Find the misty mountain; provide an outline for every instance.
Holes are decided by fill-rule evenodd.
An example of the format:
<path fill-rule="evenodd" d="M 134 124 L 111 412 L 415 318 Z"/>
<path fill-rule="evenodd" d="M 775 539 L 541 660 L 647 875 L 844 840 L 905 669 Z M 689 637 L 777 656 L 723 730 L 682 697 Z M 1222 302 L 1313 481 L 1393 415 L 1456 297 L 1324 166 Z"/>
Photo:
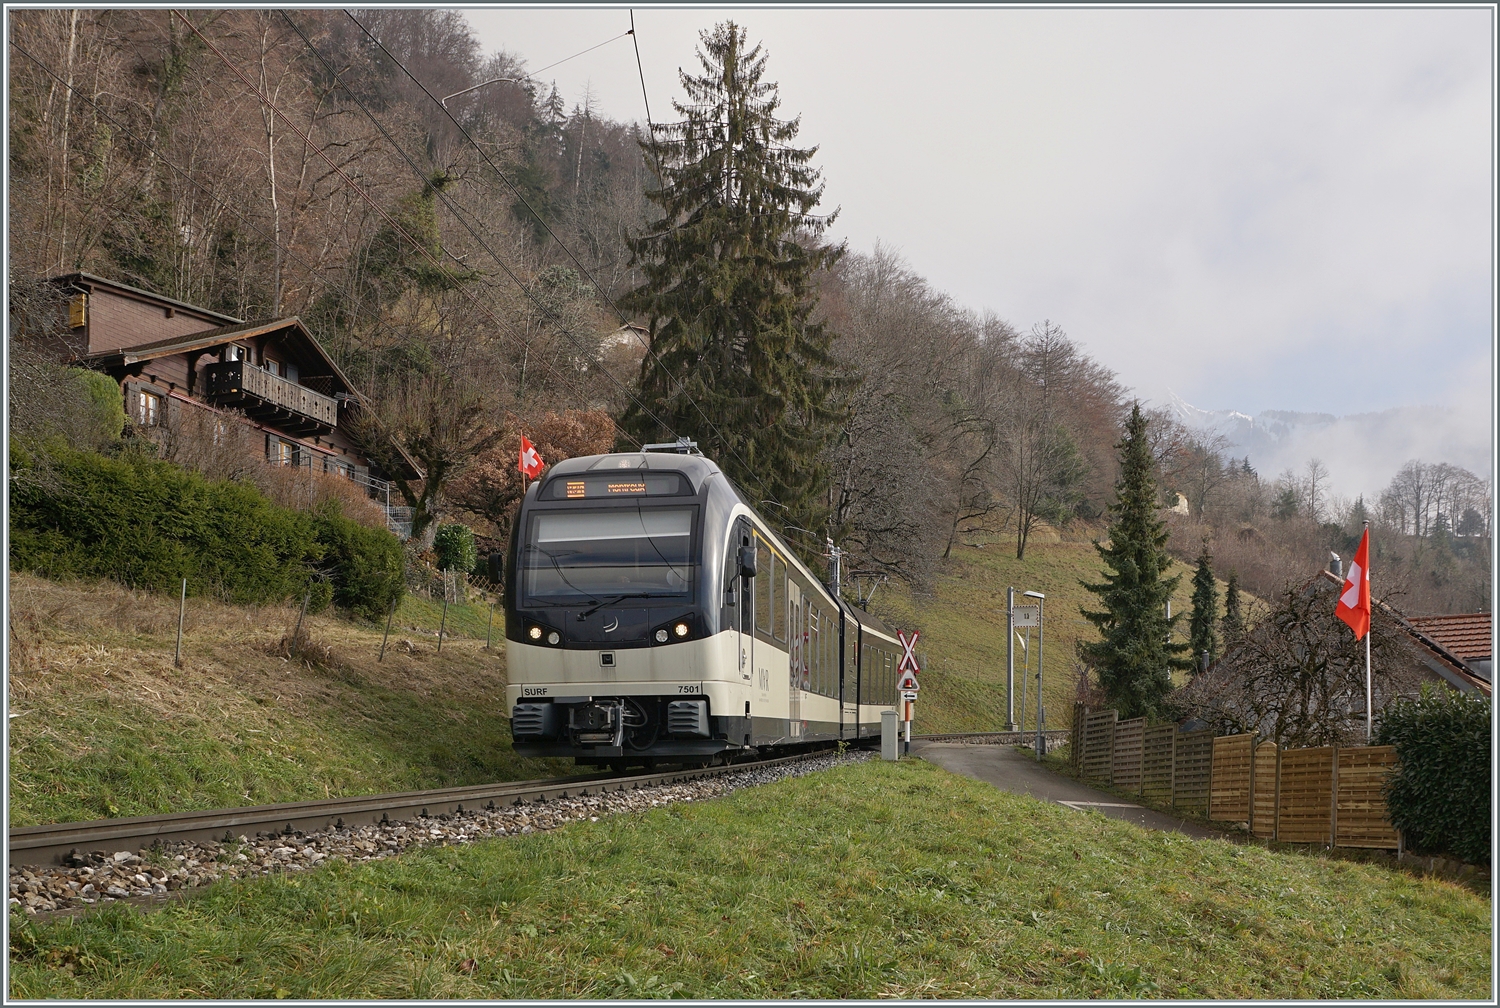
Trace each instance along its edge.
<path fill-rule="evenodd" d="M 1491 442 L 1488 417 L 1446 407 L 1404 406 L 1373 413 L 1336 416 L 1331 413 L 1269 410 L 1253 415 L 1231 409 L 1209 410 L 1195 406 L 1170 391 L 1166 407 L 1177 420 L 1192 429 L 1223 436 L 1228 443 L 1227 454 L 1237 458 L 1249 456 L 1250 464 L 1269 479 L 1288 468 L 1300 471 L 1309 458 L 1320 458 L 1331 470 L 1331 493 L 1351 498 L 1361 494 L 1373 500 L 1405 461 L 1413 459 L 1459 465 L 1479 475 L 1489 475 Z"/>

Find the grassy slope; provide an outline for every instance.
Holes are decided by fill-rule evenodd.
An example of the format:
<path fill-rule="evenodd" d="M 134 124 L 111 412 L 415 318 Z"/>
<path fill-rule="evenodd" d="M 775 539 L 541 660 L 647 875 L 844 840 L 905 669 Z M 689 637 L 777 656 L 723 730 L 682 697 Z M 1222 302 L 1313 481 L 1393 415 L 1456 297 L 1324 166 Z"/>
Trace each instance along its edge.
<path fill-rule="evenodd" d="M 10 711 L 9 777 L 11 826 L 309 799 L 335 793 L 358 794 L 551 775 L 570 763 L 517 759 L 509 747 L 503 651 L 485 653 L 486 607 L 449 607 L 449 631 L 475 635 L 448 639 L 436 654 L 441 605 L 407 598 L 399 610 L 384 663 L 376 662 L 382 629 L 322 615 L 308 618 L 311 660 L 288 660 L 282 643 L 296 621 L 296 609 L 231 607 L 189 599 L 182 669 L 173 668 L 177 600 L 107 584 L 57 584 L 24 574 L 11 575 Z"/>
<path fill-rule="evenodd" d="M 569 825 L 558 832 L 409 854 L 399 859 L 216 887 L 203 895 L 151 913 L 115 906 L 74 921 L 12 926 L 12 998 L 445 998 L 732 997 L 765 998 L 1482 998 L 1490 987 L 1490 902 L 1458 886 L 1387 870 L 1163 833 L 1005 793 L 920 762 L 875 762 L 739 792 L 725 799 Z"/>
<path fill-rule="evenodd" d="M 915 729 L 924 732 L 1003 728 L 1006 714 L 1005 675 L 1005 607 L 1007 587 L 1015 587 L 1019 605 L 1023 590 L 1036 590 L 1046 594 L 1043 688 L 1048 727 L 1069 728 L 1078 675 L 1074 647 L 1078 639 L 1097 639 L 1093 626 L 1080 616 L 1080 605 L 1097 606 L 1096 598 L 1081 587 L 1081 580 L 1098 581 L 1101 567 L 1091 542 L 1063 540 L 1045 529 L 1029 543 L 1025 560 L 1017 561 L 1013 541 L 988 541 L 981 547 L 956 545 L 949 560 L 940 564 L 929 596 L 916 596 L 903 587 L 889 584 L 878 589 L 871 609 L 894 627 L 921 630 L 918 652 L 927 654 Z M 1015 648 L 1017 720 L 1035 728 L 1035 681 L 1037 641 L 1034 630 L 1026 717 L 1021 719 L 1022 647 Z M 1172 572 L 1182 576 L 1173 600 L 1173 614 L 1191 612 L 1192 569 L 1174 561 Z M 1182 640 L 1186 637 L 1186 619 L 1179 624 Z"/>

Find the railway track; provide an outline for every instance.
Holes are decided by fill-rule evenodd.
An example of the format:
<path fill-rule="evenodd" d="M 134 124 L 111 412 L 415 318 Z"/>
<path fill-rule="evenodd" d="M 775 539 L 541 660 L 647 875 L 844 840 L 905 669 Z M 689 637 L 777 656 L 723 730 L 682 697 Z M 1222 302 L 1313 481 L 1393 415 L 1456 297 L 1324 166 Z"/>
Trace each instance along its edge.
<path fill-rule="evenodd" d="M 1035 730 L 1011 732 L 982 732 L 978 731 L 938 734 L 913 734 L 913 741 L 954 741 L 977 740 L 993 744 L 1019 744 L 1035 741 Z M 1071 729 L 1044 729 L 1042 734 L 1049 745 L 1068 741 Z"/>
<path fill-rule="evenodd" d="M 277 834 L 305 833 L 431 816 L 632 789 L 777 766 L 825 755 L 826 749 L 792 756 L 709 767 L 631 775 L 599 774 L 240 808 L 197 811 L 140 817 L 22 827 L 9 830 L 8 845 L 11 865 L 34 866 L 61 865 L 74 852 L 83 857 L 95 852 L 137 851 L 155 844 L 183 841 L 215 841 L 245 835 L 253 837 Z"/>

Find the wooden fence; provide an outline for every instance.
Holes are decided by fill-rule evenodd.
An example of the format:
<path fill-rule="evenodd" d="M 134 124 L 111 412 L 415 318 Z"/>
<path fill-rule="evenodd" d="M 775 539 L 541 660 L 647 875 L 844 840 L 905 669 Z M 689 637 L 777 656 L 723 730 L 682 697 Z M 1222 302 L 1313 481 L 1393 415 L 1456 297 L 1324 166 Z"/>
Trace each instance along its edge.
<path fill-rule="evenodd" d="M 1175 808 L 1202 810 L 1213 820 L 1237 824 L 1264 839 L 1345 847 L 1398 848 L 1398 835 L 1387 819 L 1382 787 L 1397 763 L 1393 746 L 1280 750 L 1271 740 L 1258 741 L 1250 734 L 1214 737 L 1210 731 L 1182 732 L 1174 724 L 1148 725 L 1143 718 L 1119 721 L 1116 710 L 1096 711 L 1074 705 L 1072 765 L 1082 776 Z"/>

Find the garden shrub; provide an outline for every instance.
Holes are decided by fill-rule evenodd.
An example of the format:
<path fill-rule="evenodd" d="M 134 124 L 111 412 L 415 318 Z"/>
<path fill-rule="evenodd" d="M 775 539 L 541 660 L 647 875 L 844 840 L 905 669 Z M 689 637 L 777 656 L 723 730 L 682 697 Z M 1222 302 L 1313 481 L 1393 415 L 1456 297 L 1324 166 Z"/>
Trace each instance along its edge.
<path fill-rule="evenodd" d="M 1387 814 L 1412 849 L 1425 853 L 1451 854 L 1469 863 L 1484 864 L 1490 861 L 1491 759 L 1491 701 L 1487 698 L 1471 698 L 1450 689 L 1428 685 L 1417 700 L 1397 700 L 1382 713 L 1376 743 L 1395 746 L 1399 763 L 1386 788 Z"/>
<path fill-rule="evenodd" d="M 104 577 L 147 590 L 174 590 L 185 576 L 190 595 L 210 593 L 234 603 L 265 603 L 300 597 L 310 587 L 323 605 L 328 597 L 360 613 L 381 612 L 389 602 L 388 571 L 394 555 L 399 586 L 400 545 L 389 533 L 364 528 L 330 510 L 313 516 L 274 506 L 254 486 L 230 481 L 214 482 L 141 452 L 127 451 L 114 458 L 69 448 L 55 441 L 12 463 L 10 494 L 11 567 L 56 578 Z M 25 470 L 45 467 L 45 478 L 31 479 Z M 313 588 L 320 571 L 331 587 Z"/>
<path fill-rule="evenodd" d="M 332 601 L 372 621 L 382 619 L 390 606 L 404 591 L 403 569 L 404 559 L 400 541 L 388 531 L 370 528 L 341 515 L 338 501 L 330 500 L 320 507 L 314 518 L 317 538 L 324 550 L 324 566 L 333 585 Z"/>
<path fill-rule="evenodd" d="M 434 550 L 437 556 L 439 570 L 457 570 L 467 573 L 473 569 L 478 560 L 477 547 L 473 533 L 467 526 L 459 523 L 441 525 L 436 534 L 434 541 Z"/>

